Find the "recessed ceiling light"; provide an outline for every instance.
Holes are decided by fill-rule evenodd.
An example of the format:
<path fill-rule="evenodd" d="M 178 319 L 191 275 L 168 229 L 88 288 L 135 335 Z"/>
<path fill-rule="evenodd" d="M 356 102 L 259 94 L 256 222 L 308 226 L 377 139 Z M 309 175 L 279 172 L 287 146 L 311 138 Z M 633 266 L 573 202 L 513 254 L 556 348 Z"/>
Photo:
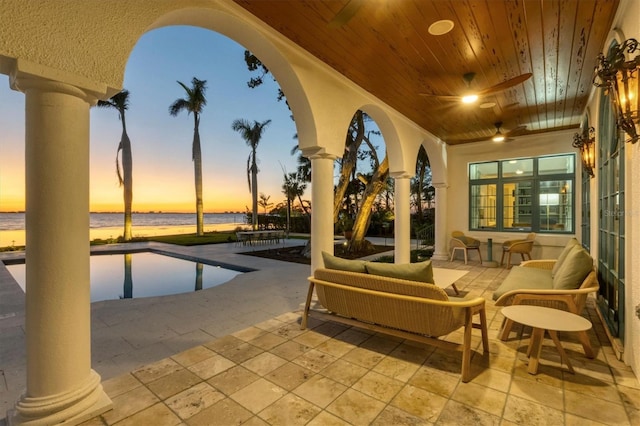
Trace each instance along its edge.
<path fill-rule="evenodd" d="M 441 20 L 435 22 L 429 26 L 428 31 L 431 35 L 443 35 L 449 32 L 453 29 L 454 25 L 453 21 L 449 20 Z"/>
<path fill-rule="evenodd" d="M 470 94 L 472 95 L 467 95 L 463 96 L 461 100 L 462 100 L 463 103 L 468 104 L 476 102 L 478 98 L 478 96 L 474 94 Z"/>
<path fill-rule="evenodd" d="M 494 102 L 485 102 L 481 104 L 480 103 L 479 108 L 486 109 L 494 107 L 497 104 Z"/>

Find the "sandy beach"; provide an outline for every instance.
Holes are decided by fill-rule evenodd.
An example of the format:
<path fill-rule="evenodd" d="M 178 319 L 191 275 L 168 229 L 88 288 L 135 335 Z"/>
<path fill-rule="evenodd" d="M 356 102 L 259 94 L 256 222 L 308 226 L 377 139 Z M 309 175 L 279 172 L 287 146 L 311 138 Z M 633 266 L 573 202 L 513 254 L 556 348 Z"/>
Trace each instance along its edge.
<path fill-rule="evenodd" d="M 161 235 L 187 234 L 196 232 L 196 224 L 192 225 L 156 226 L 133 226 L 132 233 L 134 237 L 145 237 Z M 0 232 L 0 247 L 5 247 L 14 245 L 17 246 L 25 245 L 25 230 L 4 230 Z M 94 228 L 90 229 L 90 240 L 99 239 L 115 239 L 122 235 L 123 231 L 123 227 L 105 227 L 103 228 Z M 246 223 L 225 223 L 221 224 L 204 224 L 204 232 L 223 231 L 229 231 L 234 230 L 238 227 L 249 228 Z"/>

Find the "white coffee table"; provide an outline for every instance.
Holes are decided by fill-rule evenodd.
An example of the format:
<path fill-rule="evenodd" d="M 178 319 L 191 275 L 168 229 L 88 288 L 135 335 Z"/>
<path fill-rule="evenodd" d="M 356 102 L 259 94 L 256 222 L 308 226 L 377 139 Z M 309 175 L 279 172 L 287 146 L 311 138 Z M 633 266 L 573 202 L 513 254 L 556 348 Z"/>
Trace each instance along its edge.
<path fill-rule="evenodd" d="M 566 353 L 561 345 L 557 335 L 557 331 L 572 332 L 579 332 L 589 330 L 592 326 L 591 322 L 581 316 L 566 311 L 538 306 L 524 305 L 507 306 L 501 310 L 502 314 L 507 318 L 519 323 L 532 327 L 533 330 L 531 335 L 530 342 L 527 352 L 529 359 L 528 372 L 531 374 L 537 374 L 539 362 L 545 331 L 548 331 L 561 357 L 561 362 L 564 362 L 571 373 L 575 373 Z"/>
<path fill-rule="evenodd" d="M 460 294 L 455 284 L 455 282 L 470 271 L 442 268 L 433 267 L 433 274 L 435 285 L 444 290 L 451 285 L 454 290 L 457 296 Z"/>

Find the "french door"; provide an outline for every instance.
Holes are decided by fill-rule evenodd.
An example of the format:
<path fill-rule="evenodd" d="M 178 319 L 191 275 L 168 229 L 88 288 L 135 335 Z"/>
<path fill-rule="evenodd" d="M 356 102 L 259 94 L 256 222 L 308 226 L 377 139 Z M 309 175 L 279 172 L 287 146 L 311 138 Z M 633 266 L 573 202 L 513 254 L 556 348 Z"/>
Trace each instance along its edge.
<path fill-rule="evenodd" d="M 598 307 L 612 335 L 620 339 L 624 345 L 624 306 L 625 284 L 624 276 L 625 262 L 624 241 L 625 237 L 624 218 L 625 209 L 624 164 L 625 152 L 624 135 L 617 129 L 611 97 L 603 94 L 600 105 L 599 146 L 599 174 L 598 197 L 599 207 L 598 258 L 598 278 L 600 286 L 598 297 Z"/>

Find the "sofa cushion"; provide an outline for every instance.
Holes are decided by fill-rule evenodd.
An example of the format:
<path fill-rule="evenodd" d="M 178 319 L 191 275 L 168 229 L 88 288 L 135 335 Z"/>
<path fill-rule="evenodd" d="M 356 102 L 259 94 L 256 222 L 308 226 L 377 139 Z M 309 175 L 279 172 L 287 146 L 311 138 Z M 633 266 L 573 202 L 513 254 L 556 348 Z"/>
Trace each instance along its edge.
<path fill-rule="evenodd" d="M 366 269 L 369 274 L 420 282 L 430 283 L 434 283 L 431 259 L 423 262 L 403 264 L 395 264 L 375 262 L 366 262 Z"/>
<path fill-rule="evenodd" d="M 354 272 L 367 273 L 366 266 L 365 267 L 366 262 L 362 260 L 354 260 L 344 259 L 333 255 L 323 251 L 322 254 L 324 265 L 326 269 L 330 269 L 347 271 Z"/>
<path fill-rule="evenodd" d="M 579 245 L 574 245 L 565 258 L 553 278 L 553 288 L 566 290 L 579 288 L 581 284 L 593 268 L 593 261 L 589 253 Z"/>
<path fill-rule="evenodd" d="M 493 294 L 493 300 L 496 300 L 504 294 L 511 290 L 532 289 L 553 289 L 553 281 L 550 274 L 550 270 L 532 267 L 514 266 L 498 289 Z"/>
<path fill-rule="evenodd" d="M 567 243 L 562 251 L 553 267 L 551 272 L 551 276 L 554 277 L 560 267 L 571 250 L 575 246 L 580 244 L 576 238 L 571 238 Z"/>

